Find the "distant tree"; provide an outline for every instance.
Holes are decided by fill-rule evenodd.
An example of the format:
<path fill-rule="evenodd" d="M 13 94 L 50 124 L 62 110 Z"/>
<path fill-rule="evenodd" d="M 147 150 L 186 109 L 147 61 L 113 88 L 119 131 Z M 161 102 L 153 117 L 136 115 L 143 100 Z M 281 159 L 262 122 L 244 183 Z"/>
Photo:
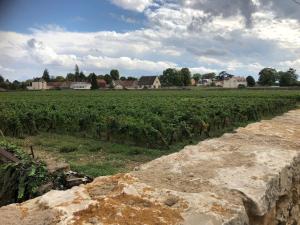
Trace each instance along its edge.
<path fill-rule="evenodd" d="M 265 68 L 259 72 L 259 78 L 258 83 L 263 86 L 270 86 L 274 85 L 276 81 L 278 78 L 278 73 L 275 69 L 271 68 Z"/>
<path fill-rule="evenodd" d="M 199 73 L 195 73 L 194 75 L 193 73 L 193 78 L 196 82 L 197 84 L 199 81 L 202 77 L 203 76 Z"/>
<path fill-rule="evenodd" d="M 80 72 L 79 71 L 79 67 L 76 63 L 75 67 L 75 71 L 74 76 L 75 81 L 79 81 Z"/>
<path fill-rule="evenodd" d="M 114 69 L 110 71 L 110 75 L 113 81 L 114 80 L 119 80 L 120 74 L 119 76 L 119 71 L 115 69 Z"/>
<path fill-rule="evenodd" d="M 5 81 L 3 76 L 1 74 L 0 76 L 0 88 L 2 88 L 7 89 L 7 85 Z"/>
<path fill-rule="evenodd" d="M 207 73 L 202 75 L 202 79 L 213 79 L 217 76 L 216 75 L 215 73 Z"/>
<path fill-rule="evenodd" d="M 126 79 L 131 81 L 138 80 L 136 79 L 138 78 L 129 76 L 130 77 L 126 77 L 128 78 Z"/>
<path fill-rule="evenodd" d="M 42 76 L 42 79 L 46 81 L 47 82 L 51 81 L 50 80 L 50 78 L 49 71 L 46 69 L 45 69 Z"/>
<path fill-rule="evenodd" d="M 255 79 L 251 76 L 248 76 L 246 79 L 248 87 L 254 87 L 256 83 Z"/>
<path fill-rule="evenodd" d="M 181 79 L 183 83 L 183 86 L 189 86 L 191 83 L 191 73 L 189 69 L 187 68 L 182 68 L 180 72 Z"/>
<path fill-rule="evenodd" d="M 92 73 L 94 74 L 91 74 L 91 89 L 94 90 L 98 89 L 99 87 L 98 88 L 97 78 L 96 74 Z"/>
<path fill-rule="evenodd" d="M 279 74 L 279 82 L 280 86 L 293 86 L 297 85 L 298 81 L 297 82 L 298 78 L 298 75 L 296 74 L 296 70 L 292 68 L 291 67 L 288 71 L 284 72 L 280 71 Z"/>
<path fill-rule="evenodd" d="M 177 86 L 178 81 L 177 74 L 178 76 L 178 71 L 176 69 L 172 68 L 169 68 L 163 71 L 163 75 L 160 76 L 160 79 L 162 86 L 175 86 L 173 85 Z"/>
<path fill-rule="evenodd" d="M 107 75 L 104 75 L 104 80 L 105 80 L 107 84 L 111 84 L 112 83 L 112 79 L 110 75 L 109 74 L 105 74 Z"/>
<path fill-rule="evenodd" d="M 189 86 L 191 83 L 191 73 L 189 69 L 187 68 L 183 68 L 180 70 L 178 70 L 174 68 L 169 68 L 163 71 L 163 75 L 160 76 L 160 80 L 162 84 L 162 86 Z"/>
<path fill-rule="evenodd" d="M 66 77 L 66 80 L 69 81 L 75 81 L 75 74 L 71 73 L 68 73 Z"/>
<path fill-rule="evenodd" d="M 128 79 L 127 78 L 123 76 L 119 78 L 121 79 L 120 80 L 124 81 Z"/>
<path fill-rule="evenodd" d="M 78 80 L 76 80 L 82 82 L 86 81 L 86 77 L 84 73 L 81 71 L 79 74 Z"/>
<path fill-rule="evenodd" d="M 96 79 L 98 79 L 97 75 L 94 73 L 90 73 L 86 78 L 87 81 L 92 82 L 92 77 L 95 76 L 96 76 Z"/>
<path fill-rule="evenodd" d="M 56 76 L 54 79 L 55 82 L 61 82 L 65 81 L 65 78 L 62 76 Z"/>

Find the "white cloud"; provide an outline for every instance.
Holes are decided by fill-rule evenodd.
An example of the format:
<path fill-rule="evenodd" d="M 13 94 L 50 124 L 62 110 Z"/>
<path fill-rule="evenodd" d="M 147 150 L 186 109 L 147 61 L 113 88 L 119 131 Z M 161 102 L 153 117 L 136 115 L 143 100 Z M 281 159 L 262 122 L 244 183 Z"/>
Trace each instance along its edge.
<path fill-rule="evenodd" d="M 132 10 L 140 12 L 143 12 L 147 7 L 151 5 L 152 1 L 153 0 L 111 0 L 111 2 L 123 8 L 128 10 Z"/>
<path fill-rule="evenodd" d="M 252 0 L 253 6 L 237 2 L 245 0 L 235 0 L 236 6 L 215 12 L 210 10 L 211 4 L 221 7 L 216 3 L 222 0 L 201 0 L 201 4 L 195 0 L 155 0 L 134 1 L 126 0 L 113 0 L 114 4 L 127 9 L 142 12 L 147 20 L 147 25 L 141 29 L 125 32 L 106 31 L 90 32 L 73 32 L 56 25 L 48 25 L 31 29 L 31 34 L 26 34 L 11 32 L 0 32 L 0 64 L 15 71 L 6 71 L 9 76 L 16 76 L 26 74 L 29 78 L 41 72 L 46 66 L 52 74 L 63 74 L 72 71 L 76 62 L 85 71 L 100 73 L 105 73 L 113 68 L 117 68 L 125 75 L 140 75 L 157 73 L 169 67 L 190 67 L 193 71 L 202 73 L 226 70 L 234 74 L 243 75 L 256 75 L 264 67 L 278 67 L 285 68 L 290 66 L 300 69 L 299 57 L 300 53 L 300 21 L 294 16 L 285 16 L 265 2 L 269 0 Z M 276 0 L 275 4 L 282 4 Z"/>

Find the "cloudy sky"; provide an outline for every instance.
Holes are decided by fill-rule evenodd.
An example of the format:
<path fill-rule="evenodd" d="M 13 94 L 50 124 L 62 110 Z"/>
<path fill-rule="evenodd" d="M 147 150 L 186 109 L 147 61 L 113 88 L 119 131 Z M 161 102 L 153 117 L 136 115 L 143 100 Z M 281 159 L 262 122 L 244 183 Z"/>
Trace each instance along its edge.
<path fill-rule="evenodd" d="M 25 0 L 0 0 L 0 74 L 11 80 L 18 79 L 24 80 L 28 78 L 40 76 L 45 67 L 49 69 L 51 75 L 64 75 L 73 71 L 75 63 L 86 73 L 95 72 L 99 74 L 105 74 L 114 68 L 119 69 L 122 75 L 131 75 L 135 76 L 160 74 L 163 70 L 169 67 L 179 68 L 188 67 L 198 73 L 227 71 L 234 74 L 243 76 L 252 75 L 257 77 L 257 73 L 264 67 L 272 67 L 283 70 L 293 67 L 300 70 L 300 5 L 293 0 Z"/>

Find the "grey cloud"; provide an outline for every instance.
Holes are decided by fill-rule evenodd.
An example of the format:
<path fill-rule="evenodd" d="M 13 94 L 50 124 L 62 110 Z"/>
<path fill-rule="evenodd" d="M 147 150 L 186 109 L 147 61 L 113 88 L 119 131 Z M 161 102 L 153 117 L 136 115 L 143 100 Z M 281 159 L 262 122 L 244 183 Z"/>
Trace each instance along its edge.
<path fill-rule="evenodd" d="M 181 0 L 181 4 L 185 6 L 188 6 L 195 9 L 199 9 L 211 15 L 212 16 L 220 16 L 227 17 L 241 13 L 240 14 L 245 17 L 245 22 L 247 26 L 251 26 L 252 24 L 252 14 L 256 11 L 256 7 L 253 3 L 252 0 L 199 0 L 195 0 L 191 1 L 187 4 L 185 0 Z"/>
<path fill-rule="evenodd" d="M 262 5 L 261 7 L 266 10 L 269 10 L 273 12 L 280 18 L 290 18 L 300 20 L 300 3 L 296 3 L 299 2 L 300 2 L 300 1 L 292 0 L 260 0 L 260 1 Z"/>
<path fill-rule="evenodd" d="M 43 45 L 43 43 L 39 41 L 34 38 L 33 38 L 27 41 L 27 43 L 28 47 L 32 49 L 36 49 L 42 47 Z"/>

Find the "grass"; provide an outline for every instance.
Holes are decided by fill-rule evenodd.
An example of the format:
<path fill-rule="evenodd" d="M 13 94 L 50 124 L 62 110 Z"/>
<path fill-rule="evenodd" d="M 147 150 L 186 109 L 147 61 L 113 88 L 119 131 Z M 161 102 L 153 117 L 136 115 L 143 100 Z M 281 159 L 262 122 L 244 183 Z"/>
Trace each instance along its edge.
<path fill-rule="evenodd" d="M 161 150 L 157 149 L 152 149 L 124 144 L 120 144 L 102 141 L 97 139 L 50 133 L 41 133 L 35 136 L 29 136 L 23 139 L 10 137 L 5 137 L 5 139 L 20 146 L 29 152 L 31 145 L 40 159 L 50 163 L 65 162 L 69 164 L 72 170 L 94 177 L 110 175 L 133 170 L 137 166 L 143 164 L 156 158 L 176 152 L 185 146 L 191 144 L 195 144 L 206 138 L 202 137 L 202 139 L 197 138 L 176 144 L 173 145 L 168 149 Z M 247 123 L 239 123 L 232 127 L 228 127 L 222 131 L 211 133 L 211 137 L 218 137 L 224 134 L 224 132 L 232 132 L 234 128 L 247 125 Z M 2 136 L 0 140 L 4 139 Z"/>
<path fill-rule="evenodd" d="M 126 172 L 131 170 L 135 167 L 149 161 L 166 154 L 169 154 L 178 150 L 181 146 L 175 146 L 168 150 L 149 149 L 140 147 L 105 142 L 90 138 L 81 138 L 73 136 L 57 134 L 41 133 L 39 135 L 26 137 L 27 138 L 22 139 L 7 137 L 5 139 L 20 146 L 29 152 L 29 147 L 32 146 L 39 158 L 46 161 L 50 158 L 59 161 L 67 162 L 70 165 L 71 169 L 94 177 L 114 174 L 122 172 Z"/>

